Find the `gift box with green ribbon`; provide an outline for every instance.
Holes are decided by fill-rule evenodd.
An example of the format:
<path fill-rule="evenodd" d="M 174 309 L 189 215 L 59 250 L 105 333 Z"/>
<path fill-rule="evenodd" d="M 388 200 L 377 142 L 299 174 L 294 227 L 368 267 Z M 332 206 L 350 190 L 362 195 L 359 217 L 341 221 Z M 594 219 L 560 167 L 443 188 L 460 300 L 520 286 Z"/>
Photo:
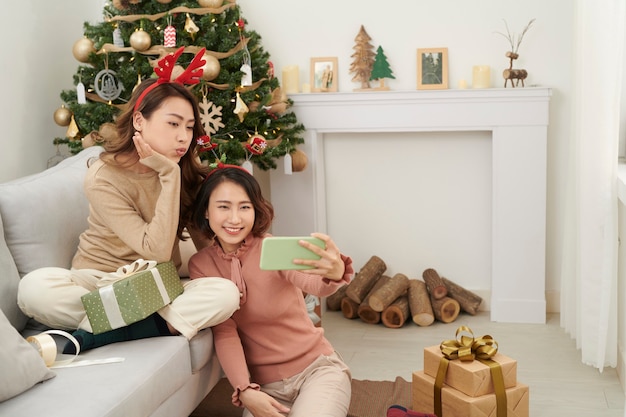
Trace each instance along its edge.
<path fill-rule="evenodd" d="M 162 263 L 158 264 L 154 261 L 145 261 L 140 259 L 129 265 L 121 267 L 114 273 L 109 274 L 101 279 L 98 289 L 82 296 L 81 298 L 94 334 L 98 334 L 134 323 L 147 317 L 167 305 L 183 292 L 183 287 L 173 262 Z"/>
<path fill-rule="evenodd" d="M 529 386 L 519 383 L 514 387 L 506 389 L 504 393 L 506 401 L 504 406 L 498 405 L 495 393 L 474 397 L 469 396 L 451 387 L 444 385 L 441 392 L 441 407 L 437 414 L 433 392 L 435 388 L 435 379 L 421 371 L 413 372 L 412 385 L 412 402 L 413 409 L 428 413 L 433 413 L 440 417 L 529 417 Z"/>

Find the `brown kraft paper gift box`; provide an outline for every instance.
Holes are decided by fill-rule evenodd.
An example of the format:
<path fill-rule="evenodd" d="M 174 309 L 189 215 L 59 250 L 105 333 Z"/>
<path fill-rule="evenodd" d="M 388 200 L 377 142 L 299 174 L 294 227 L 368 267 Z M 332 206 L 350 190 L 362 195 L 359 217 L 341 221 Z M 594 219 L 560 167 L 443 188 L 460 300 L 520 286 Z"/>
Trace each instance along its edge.
<path fill-rule="evenodd" d="M 444 381 L 445 384 L 471 397 L 477 397 L 495 392 L 489 367 L 478 360 L 468 361 L 463 361 L 456 359 L 450 361 Z M 491 359 L 500 364 L 504 381 L 505 388 L 512 388 L 516 386 L 517 382 L 517 361 L 497 352 Z M 440 360 L 443 356 L 439 345 L 424 348 L 424 373 L 432 378 L 436 378 L 439 367 Z"/>
<path fill-rule="evenodd" d="M 497 417 L 496 397 L 495 393 L 476 397 L 469 396 L 444 384 L 441 395 L 442 403 L 442 417 Z M 434 390 L 435 378 L 425 374 L 424 371 L 413 372 L 412 385 L 413 410 L 426 413 L 434 413 Z M 514 387 L 506 389 L 507 407 L 507 417 L 529 417 L 529 386 L 519 383 Z"/>

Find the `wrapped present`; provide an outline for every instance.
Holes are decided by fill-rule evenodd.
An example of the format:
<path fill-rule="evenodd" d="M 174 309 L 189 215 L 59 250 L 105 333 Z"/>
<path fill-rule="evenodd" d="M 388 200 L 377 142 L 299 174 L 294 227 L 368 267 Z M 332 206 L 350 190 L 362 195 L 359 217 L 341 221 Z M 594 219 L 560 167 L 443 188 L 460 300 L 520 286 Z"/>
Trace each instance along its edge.
<path fill-rule="evenodd" d="M 158 264 L 154 261 L 146 261 L 141 259 L 120 268 L 115 273 L 109 274 L 102 279 L 99 284 L 99 289 L 84 295 L 81 298 L 94 334 L 98 334 L 134 323 L 147 317 L 167 305 L 183 292 L 183 287 L 173 261 Z"/>
<path fill-rule="evenodd" d="M 440 345 L 441 356 L 437 370 L 433 390 L 434 413 L 441 417 L 442 413 L 442 391 L 447 373 L 450 363 L 454 361 L 469 362 L 476 360 L 486 365 L 489 369 L 490 382 L 493 386 L 493 392 L 495 396 L 497 413 L 497 417 L 506 417 L 507 413 L 507 397 L 505 391 L 505 384 L 501 365 L 492 359 L 497 353 L 498 347 L 497 342 L 490 335 L 486 335 L 476 338 L 470 328 L 466 326 L 460 326 L 456 332 L 456 338 L 452 340 L 444 340 Z"/>
<path fill-rule="evenodd" d="M 521 383 L 517 383 L 514 387 L 505 390 L 506 400 L 505 410 L 499 409 L 495 393 L 474 397 L 469 396 L 451 387 L 444 385 L 441 392 L 442 408 L 439 417 L 496 417 L 500 416 L 513 417 L 529 417 L 529 387 Z M 412 408 L 427 413 L 435 413 L 434 394 L 435 379 L 421 371 L 413 372 L 412 383 Z"/>
<path fill-rule="evenodd" d="M 457 360 L 453 360 L 449 362 L 446 374 L 443 382 L 447 385 L 460 391 L 469 396 L 475 397 L 496 392 L 491 375 L 491 370 L 489 366 L 478 360 L 467 361 Z M 500 353 L 495 353 L 491 359 L 500 365 L 504 383 L 504 388 L 511 388 L 516 386 L 517 382 L 517 361 Z M 444 356 L 439 345 L 424 348 L 424 373 L 434 378 L 437 376 L 442 356 Z"/>

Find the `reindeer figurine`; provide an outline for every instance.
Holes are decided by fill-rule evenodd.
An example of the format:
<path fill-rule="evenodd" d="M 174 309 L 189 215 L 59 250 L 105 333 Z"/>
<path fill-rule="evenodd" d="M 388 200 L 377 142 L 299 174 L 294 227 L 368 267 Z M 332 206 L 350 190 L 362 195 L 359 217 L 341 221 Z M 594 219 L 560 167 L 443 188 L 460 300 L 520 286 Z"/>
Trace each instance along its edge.
<path fill-rule="evenodd" d="M 509 59 L 510 64 L 508 69 L 503 70 L 503 77 L 505 80 L 504 87 L 506 88 L 510 79 L 512 88 L 519 86 L 520 81 L 524 88 L 524 80 L 528 77 L 528 72 L 524 69 L 513 69 L 513 61 L 519 57 L 518 51 L 524 36 L 531 26 L 535 19 L 531 19 L 521 33 L 516 42 L 515 35 L 511 35 L 506 21 L 504 21 L 507 31 L 506 35 L 500 32 L 495 32 L 506 38 L 509 42 L 511 46 L 511 50 L 504 55 Z"/>

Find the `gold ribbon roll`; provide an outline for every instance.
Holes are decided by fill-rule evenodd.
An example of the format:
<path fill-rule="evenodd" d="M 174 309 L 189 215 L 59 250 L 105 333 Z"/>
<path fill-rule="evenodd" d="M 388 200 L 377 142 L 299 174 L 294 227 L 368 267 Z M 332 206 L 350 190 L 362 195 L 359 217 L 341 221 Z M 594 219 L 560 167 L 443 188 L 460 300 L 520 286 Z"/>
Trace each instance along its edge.
<path fill-rule="evenodd" d="M 78 355 L 80 351 L 80 346 L 77 340 L 70 334 L 64 331 L 58 330 L 48 330 L 33 336 L 29 336 L 26 340 L 38 351 L 44 362 L 47 367 L 59 367 L 71 363 Z M 74 344 L 76 353 L 70 359 L 57 361 L 57 353 L 58 351 L 57 344 L 52 335 L 60 335 L 70 340 Z"/>

